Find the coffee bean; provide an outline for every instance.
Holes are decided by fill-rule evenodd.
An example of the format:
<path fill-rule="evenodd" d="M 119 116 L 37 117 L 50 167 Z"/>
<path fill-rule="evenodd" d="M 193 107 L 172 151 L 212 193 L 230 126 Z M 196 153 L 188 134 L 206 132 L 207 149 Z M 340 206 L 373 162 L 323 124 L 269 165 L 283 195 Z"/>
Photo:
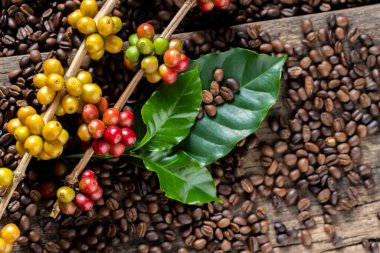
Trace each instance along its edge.
<path fill-rule="evenodd" d="M 212 81 L 210 85 L 210 90 L 211 94 L 215 97 L 218 96 L 220 91 L 220 89 L 219 82 L 216 81 Z M 216 98 L 215 98 L 215 102 L 218 104 L 222 104 L 224 101 L 224 99 L 222 103 L 221 103 L 216 100 Z M 219 97 L 221 98 L 220 95 Z"/>
<path fill-rule="evenodd" d="M 218 68 L 214 70 L 214 80 L 219 83 L 222 82 L 222 81 L 224 77 L 224 73 L 223 69 L 219 68 Z"/>
<path fill-rule="evenodd" d="M 227 78 L 225 81 L 225 85 L 235 93 L 239 91 L 240 87 L 240 86 L 239 82 L 235 79 L 231 78 Z"/>
<path fill-rule="evenodd" d="M 203 90 L 202 93 L 202 102 L 205 104 L 211 104 L 213 101 L 213 94 L 209 91 L 207 90 Z"/>
<path fill-rule="evenodd" d="M 222 88 L 221 86 L 220 93 L 221 95 L 225 101 L 232 101 L 234 99 L 234 95 L 231 89 L 223 86 Z"/>
<path fill-rule="evenodd" d="M 302 230 L 300 235 L 302 244 L 306 246 L 311 246 L 312 242 L 312 239 L 310 233 L 306 230 Z"/>
<path fill-rule="evenodd" d="M 297 204 L 297 208 L 301 211 L 303 211 L 307 210 L 310 206 L 311 203 L 309 199 L 305 198 L 301 199 L 300 199 Z"/>
<path fill-rule="evenodd" d="M 215 117 L 217 113 L 217 109 L 215 105 L 205 105 L 204 107 L 206 114 L 210 117 Z"/>

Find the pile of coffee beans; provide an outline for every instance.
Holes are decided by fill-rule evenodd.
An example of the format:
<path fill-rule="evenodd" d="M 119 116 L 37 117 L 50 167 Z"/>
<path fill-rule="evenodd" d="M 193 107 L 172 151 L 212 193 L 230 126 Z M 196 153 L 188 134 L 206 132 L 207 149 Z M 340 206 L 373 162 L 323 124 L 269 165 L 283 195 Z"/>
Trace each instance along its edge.
<path fill-rule="evenodd" d="M 202 90 L 202 106 L 198 114 L 198 119 L 202 119 L 205 112 L 209 117 L 215 117 L 217 114 L 217 106 L 223 105 L 225 102 L 229 102 L 233 101 L 235 96 L 234 93 L 238 92 L 240 88 L 240 84 L 236 79 L 232 78 L 225 78 L 223 69 L 219 68 L 214 70 L 213 76 L 213 80 L 210 84 L 209 90 Z"/>

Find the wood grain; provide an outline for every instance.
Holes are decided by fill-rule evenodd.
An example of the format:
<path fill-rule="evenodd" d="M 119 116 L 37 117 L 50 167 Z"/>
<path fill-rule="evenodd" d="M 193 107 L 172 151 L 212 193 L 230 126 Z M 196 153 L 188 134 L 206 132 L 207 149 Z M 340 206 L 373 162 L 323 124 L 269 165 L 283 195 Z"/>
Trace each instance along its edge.
<path fill-rule="evenodd" d="M 342 212 L 335 217 L 337 227 L 338 235 L 343 237 L 344 247 L 338 250 L 334 248 L 329 239 L 323 230 L 323 224 L 322 211 L 314 198 L 311 211 L 317 222 L 318 226 L 311 231 L 313 239 L 313 244 L 311 248 L 306 248 L 297 241 L 288 246 L 281 246 L 275 243 L 273 223 L 279 221 L 283 221 L 288 227 L 303 228 L 295 219 L 297 211 L 294 207 L 281 207 L 278 211 L 274 211 L 269 200 L 262 199 L 258 200 L 256 204 L 265 206 L 269 212 L 268 216 L 271 223 L 270 229 L 271 240 L 275 245 L 275 253 L 324 252 L 337 252 L 352 253 L 365 252 L 360 242 L 364 239 L 380 240 L 380 231 L 379 227 L 380 223 L 376 218 L 376 214 L 380 209 L 380 183 L 374 189 L 369 192 L 360 187 L 360 193 L 359 206 L 348 212 Z M 315 30 L 326 26 L 326 17 L 332 13 L 339 15 L 344 15 L 349 17 L 351 26 L 357 26 L 360 30 L 373 36 L 376 42 L 380 42 L 380 4 L 369 6 L 325 13 L 260 22 L 255 23 L 255 25 L 260 25 L 262 29 L 266 30 L 275 38 L 279 38 L 294 43 L 299 43 L 302 34 L 299 27 L 303 19 L 310 19 L 313 21 Z M 380 132 L 364 139 L 361 144 L 362 148 L 362 162 L 370 164 L 374 169 L 374 178 L 376 182 L 380 182 Z M 14 57 L 0 58 L 0 80 L 7 80 L 6 72 L 18 68 L 18 60 L 20 56 Z M 248 172 L 263 170 L 257 166 L 258 151 L 251 151 L 244 158 L 244 166 Z M 266 121 L 256 133 L 260 140 L 271 141 L 275 137 L 268 127 Z M 281 98 L 273 109 L 271 113 L 278 113 L 283 106 L 282 98 Z M 253 24 L 245 24 L 232 27 L 237 30 L 242 30 Z M 182 38 L 189 38 L 190 33 L 176 35 Z M 125 252 L 126 248 L 121 248 L 116 252 Z M 53 229 L 48 235 L 54 237 Z"/>

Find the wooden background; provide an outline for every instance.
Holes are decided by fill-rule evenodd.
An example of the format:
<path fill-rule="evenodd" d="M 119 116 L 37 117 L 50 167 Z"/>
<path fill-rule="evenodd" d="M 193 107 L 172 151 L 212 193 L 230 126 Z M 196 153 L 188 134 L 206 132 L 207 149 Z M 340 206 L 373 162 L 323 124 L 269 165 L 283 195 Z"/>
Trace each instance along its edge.
<path fill-rule="evenodd" d="M 296 219 L 297 212 L 296 207 L 283 207 L 274 212 L 270 202 L 266 200 L 258 200 L 258 205 L 266 207 L 269 212 L 268 216 L 271 223 L 271 240 L 275 247 L 274 252 L 281 253 L 324 252 L 336 252 L 353 253 L 366 252 L 361 243 L 362 239 L 380 240 L 380 223 L 375 214 L 380 211 L 380 133 L 368 137 L 361 142 L 362 150 L 362 163 L 370 164 L 374 169 L 374 178 L 378 185 L 372 190 L 368 192 L 364 188 L 360 188 L 360 196 L 359 205 L 349 212 L 341 212 L 335 217 L 338 235 L 342 237 L 344 246 L 340 249 L 336 249 L 330 241 L 328 236 L 323 230 L 323 212 L 314 198 L 311 212 L 317 223 L 317 228 L 310 230 L 314 242 L 310 248 L 306 248 L 300 244 L 300 241 L 295 241 L 287 246 L 283 246 L 276 244 L 273 223 L 277 221 L 283 222 L 287 227 L 302 228 Z M 317 14 L 259 22 L 235 26 L 233 28 L 237 30 L 242 30 L 253 24 L 260 25 L 262 29 L 268 31 L 272 36 L 272 38 L 279 38 L 289 43 L 298 44 L 303 35 L 300 30 L 300 25 L 304 19 L 311 19 L 314 25 L 314 29 L 317 30 L 322 27 L 326 27 L 326 18 L 332 13 L 349 17 L 350 25 L 358 27 L 360 31 L 364 32 L 372 36 L 376 43 L 380 43 L 380 4 L 376 4 L 368 6 Z M 0 82 L 8 80 L 7 73 L 18 68 L 18 61 L 21 56 L 13 56 L 15 57 L 0 58 Z M 244 158 L 244 165 L 247 170 L 257 170 L 262 169 L 256 165 L 258 162 L 258 153 L 253 151 Z M 268 128 L 265 121 L 256 134 L 262 140 L 272 140 L 274 136 Z M 283 108 L 283 102 L 281 98 L 272 110 L 272 113 L 277 112 Z M 188 38 L 190 33 L 176 35 L 182 38 Z M 47 232 L 54 234 L 55 230 Z M 19 247 L 15 247 L 16 252 Z"/>

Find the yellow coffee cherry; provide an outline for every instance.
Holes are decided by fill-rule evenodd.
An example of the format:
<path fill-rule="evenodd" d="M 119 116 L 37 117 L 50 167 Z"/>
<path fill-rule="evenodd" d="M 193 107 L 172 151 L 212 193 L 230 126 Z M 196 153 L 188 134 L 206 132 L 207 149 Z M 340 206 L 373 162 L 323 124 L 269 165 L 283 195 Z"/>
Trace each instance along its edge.
<path fill-rule="evenodd" d="M 103 36 L 107 36 L 112 34 L 114 29 L 114 23 L 112 18 L 108 16 L 104 16 L 100 18 L 97 23 L 97 29 L 99 34 Z"/>
<path fill-rule="evenodd" d="M 84 85 L 83 86 L 83 92 L 81 96 L 81 99 L 85 102 L 95 104 L 99 102 L 102 95 L 102 91 L 100 87 L 98 85 L 94 84 L 86 84 Z"/>
<path fill-rule="evenodd" d="M 39 103 L 43 105 L 47 105 L 51 103 L 54 99 L 56 92 L 48 87 L 46 86 L 45 86 L 38 90 L 37 95 L 38 96 L 36 96 Z"/>
<path fill-rule="evenodd" d="M 64 116 L 66 113 L 63 108 L 61 104 L 59 104 L 55 113 L 56 116 Z"/>
<path fill-rule="evenodd" d="M 18 141 L 17 141 L 15 145 L 16 149 L 16 150 L 20 155 L 24 155 L 26 151 L 25 152 L 24 144 Z"/>
<path fill-rule="evenodd" d="M 13 249 L 13 243 L 6 243 L 6 245 L 4 251 L 1 253 L 11 253 Z"/>
<path fill-rule="evenodd" d="M 66 86 L 66 90 L 70 95 L 75 96 L 79 96 L 82 94 L 83 90 L 83 85 L 79 78 L 75 77 L 71 77 L 67 79 L 65 83 Z"/>
<path fill-rule="evenodd" d="M 77 77 L 81 83 L 82 85 L 90 83 L 92 83 L 92 77 L 91 73 L 90 73 L 87 71 L 80 71 L 77 75 Z"/>
<path fill-rule="evenodd" d="M 7 124 L 7 129 L 8 133 L 12 134 L 13 135 L 16 128 L 23 125 L 21 121 L 19 120 L 21 119 L 15 118 L 13 119 L 11 119 Z"/>
<path fill-rule="evenodd" d="M 87 35 L 92 34 L 96 32 L 96 24 L 94 20 L 92 18 L 88 17 L 83 17 L 78 21 L 77 26 L 77 28 L 80 33 Z"/>
<path fill-rule="evenodd" d="M 157 83 L 161 80 L 161 76 L 158 71 L 155 71 L 155 72 L 147 74 L 146 73 L 146 77 L 148 81 L 148 82 L 153 83 Z"/>
<path fill-rule="evenodd" d="M 53 120 L 46 123 L 42 131 L 42 134 L 45 140 L 50 141 L 56 140 L 58 138 L 62 131 L 62 125 L 57 121 Z"/>
<path fill-rule="evenodd" d="M 33 83 L 37 88 L 41 88 L 46 85 L 47 77 L 46 75 L 42 73 L 37 73 L 39 74 L 34 75 L 33 79 Z"/>
<path fill-rule="evenodd" d="M 58 138 L 58 140 L 63 144 L 61 145 L 65 145 L 67 142 L 69 138 L 69 133 L 66 131 L 68 130 L 62 129 L 62 131 Z"/>
<path fill-rule="evenodd" d="M 45 124 L 41 116 L 37 114 L 33 114 L 33 115 L 28 116 L 25 121 L 25 126 L 28 127 L 31 133 L 32 134 L 36 135 L 40 135 Z"/>
<path fill-rule="evenodd" d="M 123 42 L 121 38 L 115 35 L 110 35 L 106 37 L 105 42 L 105 49 L 107 52 L 115 54 L 121 52 L 123 46 Z"/>
<path fill-rule="evenodd" d="M 32 155 L 33 156 L 38 156 L 38 155 L 43 149 L 43 141 L 41 137 L 36 135 L 31 135 L 33 136 L 28 137 L 25 142 L 24 145 L 25 151 Z"/>
<path fill-rule="evenodd" d="M 59 140 L 55 140 L 53 141 L 46 141 L 44 142 L 44 146 L 43 151 L 49 156 L 53 158 L 57 157 L 62 154 L 63 150 L 63 146 L 61 142 Z"/>
<path fill-rule="evenodd" d="M 12 243 L 17 240 L 20 236 L 20 231 L 18 227 L 15 224 L 11 223 L 6 225 L 1 229 L 1 238 L 7 243 Z"/>
<path fill-rule="evenodd" d="M 89 53 L 89 55 L 91 59 L 96 61 L 100 60 L 103 56 L 105 52 L 105 51 L 106 50 L 102 49 L 97 52 L 93 53 Z"/>
<path fill-rule="evenodd" d="M 25 142 L 25 141 L 30 135 L 30 129 L 29 131 L 28 127 L 24 126 L 19 126 L 19 127 L 15 129 L 14 134 L 14 136 L 16 140 L 21 142 Z"/>
<path fill-rule="evenodd" d="M 78 9 L 74 11 L 68 15 L 68 22 L 73 28 L 77 28 L 77 24 L 79 20 L 83 17 L 82 12 L 81 13 L 80 9 Z"/>
<path fill-rule="evenodd" d="M 83 99 L 80 97 L 78 97 L 78 99 L 79 105 L 77 110 L 76 113 L 82 113 L 83 109 L 86 104 L 85 100 L 84 102 Z"/>
<path fill-rule="evenodd" d="M 61 103 L 63 110 L 68 114 L 74 114 L 77 110 L 79 106 L 79 102 L 77 97 L 70 95 L 65 95 L 62 100 Z"/>
<path fill-rule="evenodd" d="M 119 32 L 122 28 L 122 21 L 119 17 L 115 16 L 113 16 L 112 19 L 114 24 L 114 28 L 112 33 L 115 34 Z"/>
<path fill-rule="evenodd" d="M 18 110 L 17 115 L 18 119 L 23 123 L 21 124 L 25 124 L 25 119 L 29 116 L 37 113 L 35 109 L 33 107 L 29 106 L 26 106 L 22 107 Z"/>
<path fill-rule="evenodd" d="M 98 34 L 95 33 L 95 34 L 88 35 L 85 41 L 87 51 L 90 53 L 94 53 L 99 51 L 104 48 L 104 41 L 102 36 Z"/>
<path fill-rule="evenodd" d="M 64 87 L 64 79 L 61 75 L 53 73 L 53 74 L 48 75 L 46 83 L 46 86 L 50 88 L 51 90 L 55 91 L 59 91 L 63 89 Z"/>
<path fill-rule="evenodd" d="M 95 17 L 95 16 L 98 12 L 98 8 L 97 4 L 95 0 L 83 0 L 80 5 L 80 10 L 83 15 L 84 16 L 91 17 L 91 18 Z"/>
<path fill-rule="evenodd" d="M 43 150 L 38 154 L 37 158 L 38 158 L 45 161 L 50 160 L 53 158 L 51 157 Z"/>
<path fill-rule="evenodd" d="M 6 243 L 4 239 L 2 238 L 0 238 L 0 252 L 3 253 L 6 247 Z"/>
<path fill-rule="evenodd" d="M 51 58 L 45 61 L 43 65 L 44 74 L 47 75 L 55 73 L 56 74 L 61 74 L 61 73 L 63 69 L 61 63 L 57 59 Z"/>

